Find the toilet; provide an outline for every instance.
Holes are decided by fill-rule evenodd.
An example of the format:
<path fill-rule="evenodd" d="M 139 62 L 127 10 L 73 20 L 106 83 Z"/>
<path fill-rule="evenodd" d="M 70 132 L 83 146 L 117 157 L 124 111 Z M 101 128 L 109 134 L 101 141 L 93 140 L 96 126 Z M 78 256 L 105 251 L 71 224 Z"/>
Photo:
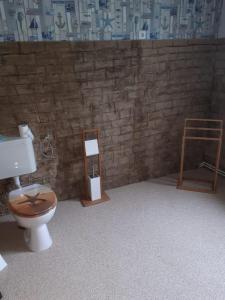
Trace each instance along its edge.
<path fill-rule="evenodd" d="M 38 184 L 34 184 L 29 186 L 14 190 L 9 193 L 9 199 L 8 203 L 9 209 L 19 225 L 25 229 L 24 234 L 24 238 L 26 243 L 28 247 L 31 251 L 37 252 L 48 249 L 52 244 L 52 240 L 47 227 L 47 223 L 51 220 L 55 213 L 57 201 L 57 198 L 55 194 L 48 186 Z"/>
<path fill-rule="evenodd" d="M 56 210 L 57 200 L 56 194 L 47 185 L 35 184 L 23 187 L 21 185 L 19 176 L 34 173 L 37 169 L 35 156 L 33 146 L 33 135 L 27 124 L 21 124 L 19 127 L 20 137 L 12 137 L 0 136 L 0 180 L 12 177 L 17 188 L 9 192 L 8 201 L 8 206 L 10 211 L 18 223 L 20 227 L 24 228 L 24 238 L 27 245 L 31 251 L 37 252 L 48 249 L 52 244 L 52 240 L 48 230 L 47 223 L 51 220 L 54 215 Z"/>

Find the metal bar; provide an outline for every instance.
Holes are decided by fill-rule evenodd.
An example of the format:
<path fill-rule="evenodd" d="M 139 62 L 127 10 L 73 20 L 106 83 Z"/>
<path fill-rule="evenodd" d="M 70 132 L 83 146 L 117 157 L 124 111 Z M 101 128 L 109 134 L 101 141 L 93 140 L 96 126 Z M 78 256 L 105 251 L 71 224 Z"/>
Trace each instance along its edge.
<path fill-rule="evenodd" d="M 215 166 L 214 166 L 211 164 L 206 162 L 202 162 L 199 166 L 201 169 L 201 167 L 205 167 L 210 170 L 214 172 L 215 170 Z M 217 171 L 219 175 L 224 176 L 225 178 L 225 171 L 224 171 L 220 169 L 217 170 Z"/>

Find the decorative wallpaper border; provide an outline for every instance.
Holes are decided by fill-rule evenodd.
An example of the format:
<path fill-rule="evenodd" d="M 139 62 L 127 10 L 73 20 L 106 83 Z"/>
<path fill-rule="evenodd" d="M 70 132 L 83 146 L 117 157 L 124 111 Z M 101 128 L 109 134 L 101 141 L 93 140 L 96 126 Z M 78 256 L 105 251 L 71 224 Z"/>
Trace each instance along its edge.
<path fill-rule="evenodd" d="M 198 38 L 207 38 L 217 36 L 222 5 L 223 0 L 0 0 L 0 41 L 30 41 L 53 40 L 102 40 L 157 39 Z"/>

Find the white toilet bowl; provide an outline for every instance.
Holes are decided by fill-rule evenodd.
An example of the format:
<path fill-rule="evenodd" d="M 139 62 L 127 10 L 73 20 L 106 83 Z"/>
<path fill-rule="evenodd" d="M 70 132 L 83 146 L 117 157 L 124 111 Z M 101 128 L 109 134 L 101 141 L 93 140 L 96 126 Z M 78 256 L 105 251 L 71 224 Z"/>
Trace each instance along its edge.
<path fill-rule="evenodd" d="M 52 244 L 52 240 L 47 227 L 47 223 L 51 220 L 54 215 L 56 209 L 57 199 L 55 193 L 48 187 L 43 185 L 36 184 L 12 191 L 9 194 L 9 208 L 14 217 L 20 226 L 25 228 L 24 234 L 24 238 L 27 245 L 31 251 L 37 252 L 48 249 Z"/>

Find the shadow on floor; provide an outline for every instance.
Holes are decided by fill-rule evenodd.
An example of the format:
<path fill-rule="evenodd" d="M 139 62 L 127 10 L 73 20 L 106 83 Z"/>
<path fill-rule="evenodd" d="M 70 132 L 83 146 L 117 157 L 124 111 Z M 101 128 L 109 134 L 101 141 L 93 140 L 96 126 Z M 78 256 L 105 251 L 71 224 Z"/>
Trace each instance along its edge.
<path fill-rule="evenodd" d="M 176 187 L 177 183 L 177 176 L 172 177 L 171 175 L 170 177 L 168 176 L 166 177 L 164 177 L 152 179 L 148 180 L 155 184 L 170 186 L 172 186 Z"/>
<path fill-rule="evenodd" d="M 220 176 L 218 176 L 218 189 L 216 194 L 210 194 L 199 193 L 206 196 L 206 198 L 210 197 L 211 201 L 214 201 L 219 207 L 225 211 L 225 181 L 224 177 Z M 198 168 L 198 169 L 187 171 L 185 171 L 184 176 L 196 178 L 201 178 L 211 180 L 213 180 L 213 177 L 214 173 L 204 168 Z M 152 183 L 167 186 L 172 186 L 176 188 L 178 176 L 178 174 L 169 174 L 169 175 L 162 177 L 148 180 Z M 196 186 L 196 185 L 204 188 L 207 187 L 211 188 L 208 184 L 205 186 L 198 182 L 197 183 L 189 181 L 188 180 L 186 185 L 191 186 Z M 188 193 L 193 193 L 193 192 L 185 191 L 183 192 Z M 198 192 L 195 192 L 196 193 L 198 194 Z"/>
<path fill-rule="evenodd" d="M 16 222 L 9 221 L 7 222 L 0 223 L 0 253 L 4 253 L 4 252 L 8 253 L 21 252 L 27 252 L 27 249 L 24 240 L 24 232 L 23 230 L 18 228 Z"/>
<path fill-rule="evenodd" d="M 213 180 L 213 177 L 214 173 L 206 169 L 203 168 L 199 168 L 197 169 L 186 171 L 184 173 L 183 178 L 187 177 L 188 179 L 189 177 L 197 179 L 197 180 L 202 178 L 203 179 Z M 170 174 L 168 175 L 163 177 L 155 178 L 148 180 L 151 181 L 153 183 L 161 185 L 172 186 L 176 187 L 179 176 L 179 174 Z M 202 183 L 201 182 L 197 182 L 197 184 L 194 184 L 201 187 Z M 190 182 L 192 181 L 192 185 L 193 183 L 192 179 Z M 190 186 L 190 184 L 186 184 L 189 186 Z"/>

